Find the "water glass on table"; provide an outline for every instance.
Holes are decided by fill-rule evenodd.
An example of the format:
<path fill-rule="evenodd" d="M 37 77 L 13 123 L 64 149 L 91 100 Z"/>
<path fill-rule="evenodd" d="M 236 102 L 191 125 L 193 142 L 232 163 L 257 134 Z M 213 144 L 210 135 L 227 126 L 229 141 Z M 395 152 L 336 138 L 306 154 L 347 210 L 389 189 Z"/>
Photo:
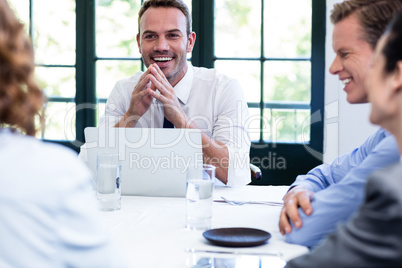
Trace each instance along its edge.
<path fill-rule="evenodd" d="M 186 228 L 192 230 L 206 230 L 211 228 L 212 211 L 214 182 L 215 174 L 215 166 L 204 164 L 197 166 L 192 166 L 188 167 L 186 181 L 187 179 L 186 196 Z"/>
<path fill-rule="evenodd" d="M 119 210 L 121 207 L 121 191 L 120 186 L 121 164 L 119 160 L 119 155 L 116 153 L 98 153 L 96 161 L 96 196 L 101 210 L 108 211 Z"/>

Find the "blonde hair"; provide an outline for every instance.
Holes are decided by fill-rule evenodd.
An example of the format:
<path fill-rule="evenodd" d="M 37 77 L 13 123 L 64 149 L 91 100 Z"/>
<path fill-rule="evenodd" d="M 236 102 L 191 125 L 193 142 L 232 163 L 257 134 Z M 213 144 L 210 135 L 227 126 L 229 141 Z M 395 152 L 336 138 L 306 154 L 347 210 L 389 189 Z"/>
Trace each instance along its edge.
<path fill-rule="evenodd" d="M 34 136 L 36 132 L 35 123 L 36 116 L 41 116 L 43 108 L 44 97 L 42 92 L 39 88 L 34 80 L 34 59 L 32 45 L 25 33 L 23 24 L 19 22 L 6 0 L 0 0 L 0 125 L 17 128 L 28 135 Z"/>

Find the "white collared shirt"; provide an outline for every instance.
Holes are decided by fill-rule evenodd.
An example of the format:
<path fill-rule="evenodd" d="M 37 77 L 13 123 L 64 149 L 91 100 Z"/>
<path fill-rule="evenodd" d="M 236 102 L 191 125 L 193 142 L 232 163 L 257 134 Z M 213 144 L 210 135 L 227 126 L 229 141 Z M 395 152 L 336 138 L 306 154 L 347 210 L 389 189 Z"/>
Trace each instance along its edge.
<path fill-rule="evenodd" d="M 185 75 L 174 88 L 177 97 L 178 97 L 181 107 L 188 117 L 195 122 L 198 127 L 205 133 L 216 140 L 222 142 L 227 146 L 229 153 L 228 186 L 237 186 L 249 184 L 250 180 L 249 160 L 250 140 L 246 124 L 249 117 L 247 103 L 245 99 L 240 85 L 237 81 L 217 72 L 215 69 L 210 69 L 194 67 L 188 63 L 188 70 Z M 131 95 L 143 72 L 139 72 L 128 78 L 118 81 L 112 91 L 107 101 L 105 115 L 101 117 L 99 126 L 105 126 L 112 127 L 118 122 L 128 109 L 130 104 Z M 149 109 L 139 120 L 136 127 L 155 128 L 162 128 L 164 119 L 163 107 L 158 100 L 154 99 Z"/>
<path fill-rule="evenodd" d="M 91 180 L 90 172 L 84 164 L 77 160 L 74 152 L 59 145 L 43 142 L 34 138 L 0 128 L 0 256 L 0 267 L 50 267 L 125 267 L 117 248 L 113 246 L 102 225 L 93 194 L 90 190 Z"/>

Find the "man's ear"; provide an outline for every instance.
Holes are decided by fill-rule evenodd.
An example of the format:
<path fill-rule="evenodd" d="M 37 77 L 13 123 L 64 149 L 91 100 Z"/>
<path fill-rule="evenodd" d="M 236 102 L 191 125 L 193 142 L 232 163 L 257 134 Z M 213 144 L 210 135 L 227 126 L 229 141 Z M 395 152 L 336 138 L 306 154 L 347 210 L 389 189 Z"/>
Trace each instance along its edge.
<path fill-rule="evenodd" d="M 402 91 L 402 60 L 399 60 L 396 64 L 395 76 L 394 83 L 394 87 L 395 93 L 401 93 Z"/>
<path fill-rule="evenodd" d="M 187 53 L 191 53 L 193 49 L 195 44 L 196 36 L 195 32 L 191 32 L 188 38 L 188 42 Z"/>
<path fill-rule="evenodd" d="M 139 49 L 139 53 L 141 54 L 140 38 L 139 32 L 136 37 L 138 49 Z"/>

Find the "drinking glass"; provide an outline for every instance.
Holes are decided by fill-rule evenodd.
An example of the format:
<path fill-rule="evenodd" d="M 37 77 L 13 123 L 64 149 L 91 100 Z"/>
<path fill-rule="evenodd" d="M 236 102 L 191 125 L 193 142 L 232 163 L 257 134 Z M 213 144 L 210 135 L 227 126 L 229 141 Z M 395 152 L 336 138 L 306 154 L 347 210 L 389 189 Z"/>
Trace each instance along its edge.
<path fill-rule="evenodd" d="M 120 184 L 121 164 L 119 160 L 119 155 L 116 153 L 97 153 L 96 186 L 96 194 L 101 210 L 108 211 L 119 210 L 121 207 L 121 193 Z"/>
<path fill-rule="evenodd" d="M 186 228 L 192 230 L 206 230 L 211 228 L 211 227 L 213 196 L 214 181 L 216 168 L 211 165 L 204 164 L 197 166 L 190 166 L 187 171 L 187 175 L 186 180 L 187 180 L 186 195 Z"/>

